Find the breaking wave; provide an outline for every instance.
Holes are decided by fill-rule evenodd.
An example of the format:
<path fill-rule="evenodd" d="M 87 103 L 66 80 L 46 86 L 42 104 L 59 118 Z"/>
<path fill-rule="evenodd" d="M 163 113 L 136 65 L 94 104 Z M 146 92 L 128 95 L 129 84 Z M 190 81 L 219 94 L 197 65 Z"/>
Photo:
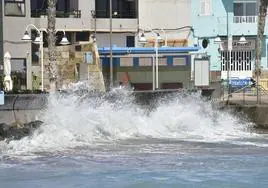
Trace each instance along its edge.
<path fill-rule="evenodd" d="M 78 147 L 95 145 L 101 143 L 111 143 L 122 140 L 135 139 L 153 139 L 174 140 L 200 142 L 225 142 L 252 136 L 252 133 L 248 129 L 251 124 L 228 112 L 214 108 L 211 103 L 200 98 L 199 94 L 191 94 L 175 93 L 167 95 L 160 100 L 154 102 L 150 105 L 142 105 L 137 103 L 133 94 L 129 90 L 116 88 L 105 94 L 97 94 L 93 92 L 88 92 L 89 89 L 82 84 L 76 84 L 67 93 L 55 94 L 49 96 L 49 103 L 48 107 L 42 114 L 41 120 L 45 123 L 34 134 L 18 141 L 10 141 L 6 146 L 6 153 L 26 153 L 59 151 Z"/>

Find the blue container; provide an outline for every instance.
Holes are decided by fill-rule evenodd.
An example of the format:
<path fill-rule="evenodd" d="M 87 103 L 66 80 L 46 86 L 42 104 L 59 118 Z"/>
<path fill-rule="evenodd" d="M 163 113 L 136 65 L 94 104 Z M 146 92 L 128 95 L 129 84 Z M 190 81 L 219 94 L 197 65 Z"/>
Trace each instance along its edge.
<path fill-rule="evenodd" d="M 4 105 L 4 92 L 2 91 L 0 91 L 0 105 Z"/>
<path fill-rule="evenodd" d="M 250 79 L 231 79 L 229 82 L 229 83 L 232 87 L 236 87 L 241 88 L 251 84 L 251 83 Z"/>

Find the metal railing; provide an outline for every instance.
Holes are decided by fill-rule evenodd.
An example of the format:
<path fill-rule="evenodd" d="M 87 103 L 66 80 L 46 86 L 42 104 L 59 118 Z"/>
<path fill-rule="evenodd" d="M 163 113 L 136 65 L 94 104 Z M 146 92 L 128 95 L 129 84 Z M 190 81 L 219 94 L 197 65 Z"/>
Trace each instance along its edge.
<path fill-rule="evenodd" d="M 226 95 L 223 95 L 222 100 L 227 102 L 227 104 L 232 101 L 234 101 L 234 103 L 241 103 L 242 101 L 242 104 L 260 104 L 264 102 L 268 104 L 268 90 L 267 90 L 261 85 L 249 84 Z M 259 92 L 259 102 L 257 99 L 257 93 L 258 95 L 257 89 Z"/>
<path fill-rule="evenodd" d="M 115 11 L 112 16 L 114 18 L 130 19 L 137 18 L 137 11 L 118 11 L 118 13 L 117 11 L 115 15 Z M 96 18 L 108 18 L 110 17 L 109 12 L 109 10 L 96 10 L 95 13 Z"/>
<path fill-rule="evenodd" d="M 69 11 L 56 11 L 56 17 L 59 18 L 81 18 L 81 10 L 73 10 Z M 31 13 L 31 17 L 33 17 L 37 18 L 42 16 L 46 16 L 47 14 L 47 10 L 42 9 L 38 9 L 36 10 L 32 10 Z"/>
<path fill-rule="evenodd" d="M 262 79 L 264 78 L 260 79 L 260 85 L 266 90 L 268 90 L 268 79 Z"/>
<path fill-rule="evenodd" d="M 233 18 L 233 22 L 236 23 L 257 23 L 258 17 L 256 16 L 234 16 Z"/>

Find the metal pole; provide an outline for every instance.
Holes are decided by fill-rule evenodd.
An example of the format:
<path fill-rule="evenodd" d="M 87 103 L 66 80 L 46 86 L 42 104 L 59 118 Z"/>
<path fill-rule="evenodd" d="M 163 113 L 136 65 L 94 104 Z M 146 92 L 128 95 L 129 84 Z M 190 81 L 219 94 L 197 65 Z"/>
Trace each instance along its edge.
<path fill-rule="evenodd" d="M 245 87 L 243 90 L 243 104 L 245 104 Z"/>
<path fill-rule="evenodd" d="M 163 46 L 168 47 L 167 41 L 167 37 L 166 33 L 164 29 L 162 29 L 160 30 L 164 33 L 165 37 L 165 45 Z"/>
<path fill-rule="evenodd" d="M 94 21 L 94 25 L 95 31 L 94 32 L 96 38 L 97 29 L 97 25 L 96 14 L 96 10 L 95 12 Z"/>
<path fill-rule="evenodd" d="M 113 86 L 113 59 L 112 55 L 113 57 L 112 46 L 112 0 L 110 0 L 110 88 L 114 87 Z"/>
<path fill-rule="evenodd" d="M 153 60 L 152 69 L 152 76 L 153 84 L 153 88 L 152 88 L 154 92 L 155 88 L 155 58 L 156 57 L 152 56 Z"/>
<path fill-rule="evenodd" d="M 227 101 L 229 101 L 230 93 L 230 72 L 231 58 L 231 50 L 229 50 L 229 59 L 227 69 L 227 81 L 228 85 L 227 83 L 228 89 L 227 87 L 228 90 Z"/>
<path fill-rule="evenodd" d="M 158 40 L 156 36 L 155 45 L 156 59 L 156 89 L 160 88 L 159 87 L 159 70 L 158 67 L 159 69 L 158 58 Z"/>
<path fill-rule="evenodd" d="M 256 74 L 256 87 L 255 85 L 256 89 L 257 101 L 257 104 L 260 104 L 260 100 L 259 85 L 259 63 L 258 59 L 254 60 L 256 61 L 256 65 L 254 66 L 256 66 L 255 70 Z"/>
<path fill-rule="evenodd" d="M 229 15 L 227 11 L 227 21 L 226 19 L 227 23 L 227 50 L 229 54 L 229 58 L 227 66 L 227 103 L 229 102 L 230 92 L 229 74 L 230 70 L 231 60 L 232 42 L 232 36 L 228 36 L 230 35 L 229 30 Z"/>
<path fill-rule="evenodd" d="M 26 86 L 27 84 L 27 89 L 30 90 L 32 89 L 32 78 L 31 63 L 30 58 L 29 54 L 30 56 L 30 52 L 25 53 L 27 54 L 26 63 L 26 76 L 27 80 L 26 84 L 27 82 Z"/>
<path fill-rule="evenodd" d="M 43 31 L 40 31 L 40 51 L 41 65 L 41 91 L 45 90 L 44 89 L 44 72 L 43 68 L 44 70 L 43 59 Z"/>

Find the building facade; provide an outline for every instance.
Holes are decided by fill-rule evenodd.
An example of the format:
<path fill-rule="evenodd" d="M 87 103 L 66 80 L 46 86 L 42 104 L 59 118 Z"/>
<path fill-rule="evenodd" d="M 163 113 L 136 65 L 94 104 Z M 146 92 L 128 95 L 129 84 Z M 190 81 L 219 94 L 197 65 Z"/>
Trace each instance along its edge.
<path fill-rule="evenodd" d="M 249 77 L 254 77 L 255 57 L 257 30 L 259 0 L 191 0 L 191 7 L 193 30 L 193 39 L 201 48 L 200 52 L 205 53 L 210 59 L 210 67 L 212 79 L 227 79 L 229 72 L 229 78 L 236 78 L 243 79 Z M 268 42 L 267 33 L 267 25 L 266 23 L 264 42 L 263 40 L 261 65 L 263 72 L 268 68 L 267 53 L 267 46 Z M 242 36 L 246 37 L 247 43 L 245 44 L 240 44 L 239 41 Z M 218 44 L 213 41 L 217 38 L 215 37 L 221 37 L 222 43 Z"/>
<path fill-rule="evenodd" d="M 84 0 L 58 0 L 56 8 L 56 29 L 60 31 L 65 30 L 68 40 L 73 44 L 88 41 L 91 35 L 95 34 L 98 46 L 101 48 L 110 46 L 110 34 L 112 30 L 111 38 L 113 46 L 124 47 L 139 47 L 143 46 L 152 47 L 154 46 L 155 33 L 159 33 L 163 39 L 158 46 L 181 47 L 192 46 L 191 27 L 191 0 L 174 0 L 170 1 L 156 0 L 144 0 L 140 1 L 136 0 L 113 0 L 112 9 L 112 17 L 110 17 L 110 7 L 109 0 L 96 0 L 92 1 Z M 2 17 L 0 17 L 0 21 L 2 36 L 0 31 L 0 41 L 3 37 L 2 48 L 0 44 L 0 65 L 3 65 L 3 54 L 8 51 L 11 55 L 12 73 L 15 77 L 19 89 L 32 89 L 32 76 L 40 76 L 41 72 L 40 66 L 39 49 L 39 44 L 22 41 L 22 38 L 27 26 L 33 39 L 37 36 L 37 31 L 28 24 L 32 24 L 39 29 L 43 29 L 47 28 L 47 18 L 46 14 L 47 4 L 47 0 L 1 0 Z M 139 43 L 139 38 L 143 32 L 148 40 L 146 45 Z M 57 32 L 57 46 L 63 36 L 63 32 Z M 44 32 L 44 47 L 47 48 L 46 32 Z"/>
<path fill-rule="evenodd" d="M 47 4 L 47 0 L 1 0 L 2 4 L 3 18 L 3 52 L 9 52 L 11 55 L 11 64 L 14 86 L 17 85 L 19 89 L 32 89 L 32 77 L 40 77 L 41 71 L 40 67 L 39 48 L 39 44 L 22 41 L 22 39 L 27 27 L 33 39 L 37 36 L 37 32 L 33 26 L 29 26 L 29 24 L 33 24 L 38 29 L 47 29 L 47 18 L 46 14 Z M 78 41 L 88 41 L 90 29 L 90 22 L 88 22 L 90 15 L 88 12 L 91 8 L 92 5 L 86 1 L 70 0 L 67 1 L 63 0 L 58 0 L 56 16 L 56 30 L 65 30 L 68 38 L 71 43 L 74 43 Z M 63 32 L 57 32 L 57 46 L 63 35 Z M 44 48 L 47 48 L 47 35 L 44 31 Z M 0 58 L 3 63 L 3 54 Z"/>
<path fill-rule="evenodd" d="M 126 36 L 119 36 L 122 41 L 121 45 L 113 42 L 116 45 L 112 50 L 113 54 L 113 75 L 114 83 L 117 84 L 121 82 L 125 82 L 126 77 L 127 77 L 136 90 L 169 89 L 182 88 L 186 88 L 190 87 L 191 64 L 190 51 L 196 51 L 197 48 L 187 48 L 192 46 L 191 37 L 190 0 L 175 0 L 171 1 L 157 0 L 142 0 L 137 2 L 136 6 L 137 16 L 132 22 L 128 21 L 130 23 L 136 22 L 134 31 L 129 31 Z M 100 53 L 104 67 L 104 73 L 108 73 L 105 77 L 109 81 L 110 57 L 109 49 L 101 47 L 99 43 Z M 167 53 L 160 48 L 170 47 L 175 49 L 180 48 L 172 53 Z M 157 37 L 159 35 L 161 39 L 157 42 L 158 52 L 157 56 L 155 48 Z M 154 74 L 153 64 L 156 64 L 156 55 L 160 65 L 155 67 L 155 72 Z M 107 41 L 106 47 L 109 47 L 109 32 L 107 38 L 102 38 Z M 146 41 L 145 43 L 140 41 L 142 35 Z M 121 30 L 117 28 L 113 28 L 115 33 Z M 117 18 L 115 18 L 112 23 L 117 22 Z M 97 32 L 97 41 L 99 41 L 99 36 Z M 117 38 L 113 35 L 113 41 Z M 145 51 L 141 50 L 145 46 Z M 123 21 L 118 20 L 120 24 Z M 165 49 L 168 51 L 171 49 L 167 48 Z M 130 44 L 127 40 L 132 41 Z"/>

